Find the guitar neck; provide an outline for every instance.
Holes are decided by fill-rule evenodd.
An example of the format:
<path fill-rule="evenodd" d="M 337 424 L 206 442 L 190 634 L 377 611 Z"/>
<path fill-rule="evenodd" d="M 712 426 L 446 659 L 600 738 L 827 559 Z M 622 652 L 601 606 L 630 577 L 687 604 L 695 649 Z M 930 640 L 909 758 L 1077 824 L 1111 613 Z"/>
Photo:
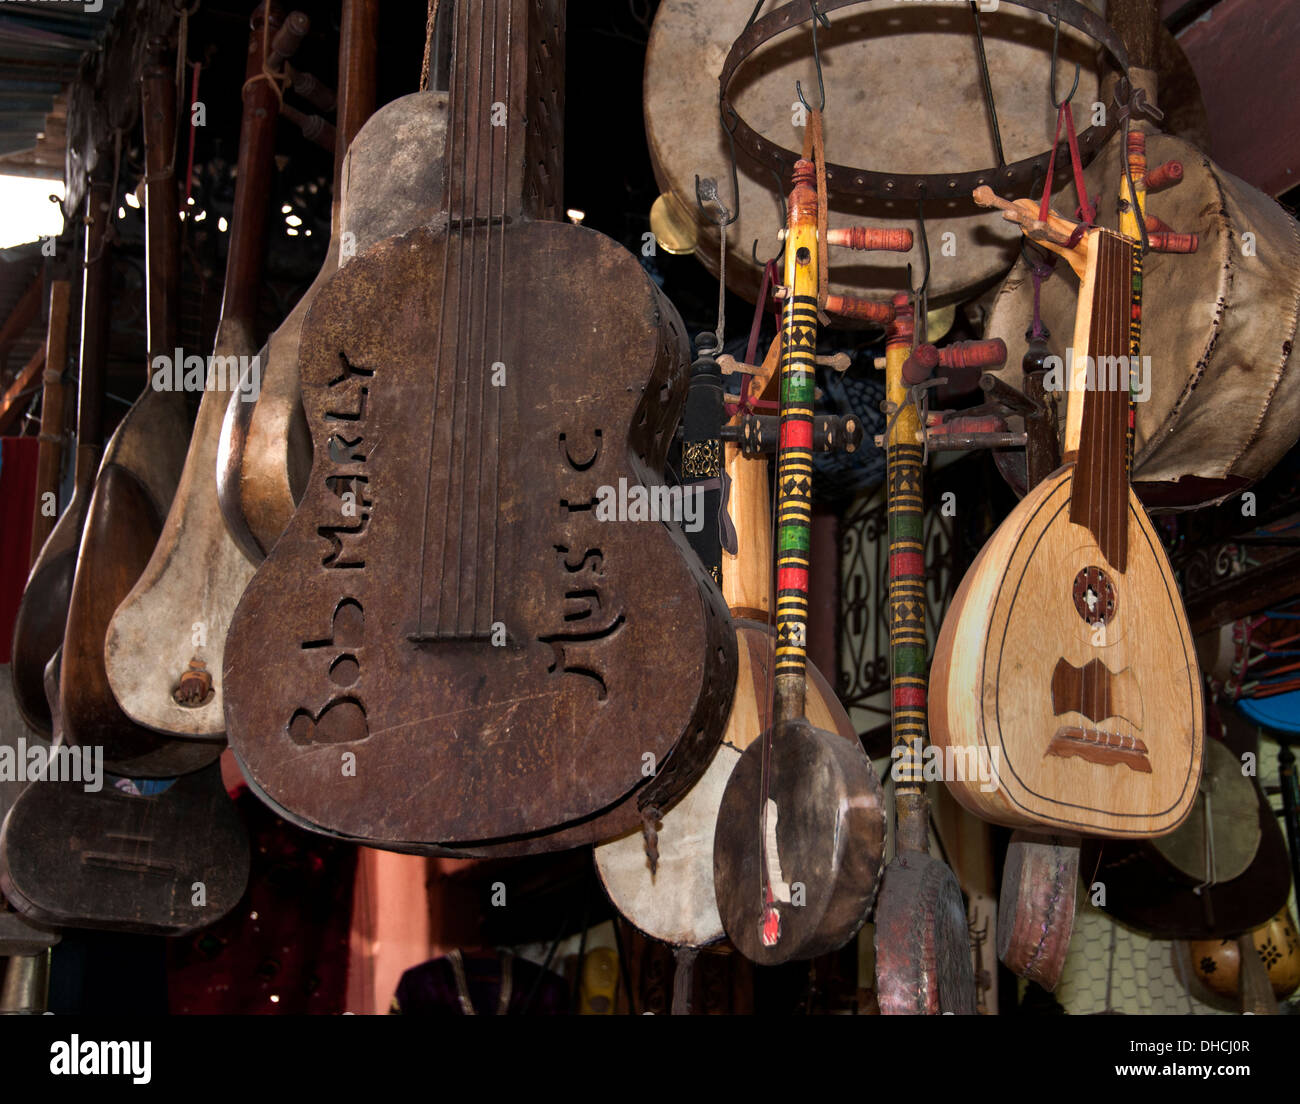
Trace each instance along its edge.
<path fill-rule="evenodd" d="M 523 218 L 557 220 L 562 209 L 564 84 L 564 0 L 461 0 L 455 4 L 447 150 L 448 211 L 453 227 L 461 228 Z"/>
<path fill-rule="evenodd" d="M 1131 443 L 1131 380 L 1140 369 L 1141 255 L 1129 238 L 1104 230 L 1093 230 L 1086 241 L 1087 262 L 1079 293 L 1074 339 L 1066 369 L 1069 388 L 1064 457 L 1076 463 L 1070 507 L 1070 520 L 1089 529 L 1109 564 L 1122 574 L 1127 568 L 1129 455 Z"/>

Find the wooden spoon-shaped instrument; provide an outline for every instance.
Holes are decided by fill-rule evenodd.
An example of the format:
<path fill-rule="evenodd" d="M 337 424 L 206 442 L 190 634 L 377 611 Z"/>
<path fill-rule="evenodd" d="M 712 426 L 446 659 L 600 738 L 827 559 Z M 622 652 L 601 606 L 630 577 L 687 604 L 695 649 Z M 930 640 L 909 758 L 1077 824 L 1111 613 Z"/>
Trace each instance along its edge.
<path fill-rule="evenodd" d="M 724 505 L 736 532 L 736 553 L 721 552 L 722 590 L 734 617 L 740 650 L 736 688 L 722 744 L 702 777 L 682 800 L 663 814 L 657 834 L 658 858 L 652 873 L 640 830 L 595 847 L 594 858 L 604 889 L 619 912 L 644 934 L 673 945 L 698 947 L 718 941 L 726 935 L 715 897 L 713 862 L 715 830 L 723 791 L 744 750 L 768 727 L 773 689 L 774 633 L 771 624 L 771 502 L 766 457 L 746 458 L 737 442 L 722 445 L 729 488 Z M 812 723 L 856 745 L 859 735 L 817 667 L 808 663 L 807 715 Z M 755 377 L 751 384 L 760 393 L 777 367 L 778 357 L 770 355 L 765 362 L 766 376 Z"/>
<path fill-rule="evenodd" d="M 88 188 L 87 198 L 77 422 L 77 444 L 73 495 L 43 545 L 31 569 L 15 621 L 11 668 L 16 703 L 27 726 L 46 736 L 53 731 L 44 684 L 44 668 L 63 641 L 79 547 L 103 445 L 102 399 L 104 369 L 107 357 L 109 325 L 108 297 L 113 251 L 105 236 L 111 215 L 111 184 L 99 179 Z M 47 365 L 47 371 L 62 371 L 62 365 Z"/>
<path fill-rule="evenodd" d="M 257 355 L 261 371 L 260 391 L 251 403 L 247 394 L 236 391 L 230 394 L 219 435 L 217 457 L 217 493 L 229 532 L 253 564 L 261 561 L 284 529 L 304 488 L 311 465 L 311 442 L 302 408 L 297 366 L 297 352 L 303 322 L 318 293 L 345 259 L 365 249 L 357 227 L 339 223 L 344 196 L 348 148 L 374 110 L 376 94 L 378 0 L 343 0 L 339 48 L 339 88 L 330 244 L 319 274 Z M 428 151 L 425 143 L 408 130 L 403 143 L 391 143 L 388 153 L 395 159 L 381 170 L 402 169 L 401 160 Z M 374 187 L 381 175 L 367 174 L 358 178 L 357 187 L 391 198 L 397 189 Z M 429 177 L 426 165 L 414 179 Z M 371 241 L 387 235 L 373 234 Z"/>
<path fill-rule="evenodd" d="M 214 477 L 218 437 L 229 393 L 239 386 L 240 368 L 257 350 L 253 328 L 262 277 L 267 200 L 274 154 L 276 92 L 262 75 L 264 43 L 279 21 L 274 5 L 265 5 L 254 15 L 243 98 L 244 105 L 222 313 L 201 401 L 179 483 L 161 534 L 144 570 L 114 613 L 104 641 L 104 661 L 112 691 L 123 711 L 138 724 L 180 737 L 219 739 L 224 735 L 222 668 L 226 634 L 235 606 L 253 572 L 253 565 L 230 536 L 220 510 Z"/>
<path fill-rule="evenodd" d="M 812 468 L 811 455 L 817 321 L 817 200 L 814 164 L 801 160 L 795 167 L 787 230 L 781 368 L 782 413 L 778 466 L 778 541 L 774 725 L 747 746 L 732 770 L 719 805 L 713 852 L 715 899 L 727 935 L 742 954 L 762 965 L 809 958 L 842 947 L 862 926 L 875 898 L 885 842 L 883 796 L 878 778 L 860 743 L 816 726 L 806 718 L 806 637 Z"/>
<path fill-rule="evenodd" d="M 103 746 L 106 767 L 127 777 L 170 777 L 207 766 L 220 755 L 221 743 L 176 741 L 134 723 L 123 713 L 111 691 L 105 669 L 105 637 L 111 616 L 146 567 L 177 486 L 189 435 L 188 412 L 184 394 L 147 388 L 121 422 L 106 448 L 87 513 L 68 610 L 63 646 L 60 704 L 64 734 L 69 744 Z M 176 180 L 174 173 L 175 98 L 174 69 L 157 43 L 143 74 L 141 94 L 146 166 L 146 226 L 149 358 L 174 355 L 179 258 Z"/>
<path fill-rule="evenodd" d="M 918 440 L 920 422 L 903 378 L 913 339 L 913 311 L 906 294 L 895 295 L 895 319 L 886 332 L 886 394 L 892 418 L 887 440 L 888 476 L 890 650 L 896 825 L 896 855 L 885 871 L 875 918 L 876 979 L 878 1000 L 883 1014 L 975 1013 L 975 987 L 965 905 L 958 882 L 948 866 L 929 853 L 929 805 L 922 774 L 922 757 L 926 736 L 926 606 L 923 529 L 923 449 Z"/>

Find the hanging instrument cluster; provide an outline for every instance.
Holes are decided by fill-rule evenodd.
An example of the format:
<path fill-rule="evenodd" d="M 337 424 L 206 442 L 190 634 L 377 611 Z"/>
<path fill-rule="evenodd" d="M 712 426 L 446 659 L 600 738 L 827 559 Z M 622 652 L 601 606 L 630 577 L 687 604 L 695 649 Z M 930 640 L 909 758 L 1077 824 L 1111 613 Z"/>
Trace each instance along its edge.
<path fill-rule="evenodd" d="M 206 376 L 196 418 L 184 393 L 155 384 L 154 362 L 179 350 L 183 203 L 179 188 L 186 34 L 151 41 L 140 74 L 149 384 L 103 444 L 115 174 L 86 181 L 75 491 L 36 557 L 17 618 L 12 673 L 17 708 L 42 750 L 103 759 L 102 790 L 60 780 L 5 792 L 0 875 L 0 947 L 48 947 L 40 925 L 186 934 L 231 910 L 249 879 L 248 835 L 225 791 L 218 759 L 285 822 L 324 838 L 410 854 L 496 861 L 591 846 L 601 886 L 623 919 L 677 954 L 673 1010 L 690 1011 L 697 951 L 726 945 L 757 966 L 813 960 L 860 940 L 870 977 L 853 999 L 886 1014 L 974 1013 L 995 986 L 988 937 L 1012 972 L 1053 990 L 1065 972 L 1081 869 L 1110 882 L 1106 912 L 1161 936 L 1197 940 L 1197 968 L 1213 986 L 1270 1003 L 1254 948 L 1291 940 L 1281 833 L 1233 743 L 1213 738 L 1180 577 L 1147 510 L 1214 503 L 1258 480 L 1300 435 L 1300 390 L 1286 374 L 1300 301 L 1300 239 L 1289 216 L 1159 126 L 1149 70 L 1089 2 L 1010 0 L 996 22 L 976 5 L 830 16 L 865 0 L 661 2 L 645 56 L 646 135 L 659 189 L 647 245 L 697 257 L 717 277 L 717 325 L 706 331 L 653 247 L 636 254 L 566 208 L 566 8 L 564 0 L 433 0 L 418 90 L 379 106 L 378 0 L 341 0 L 337 94 L 294 65 L 312 24 L 267 0 L 251 19 L 224 288 L 209 364 L 252 364 L 243 375 Z M 270 336 L 259 331 L 280 114 L 334 156 L 329 248 L 319 272 Z M 827 461 L 869 457 L 885 471 L 874 541 L 876 615 L 837 621 L 839 568 L 814 520 Z M 1261 726 L 1296 732 L 1291 592 L 1262 617 L 1240 609 L 1238 667 L 1215 687 Z M 931 454 L 989 451 L 1020 500 L 995 530 L 988 488 L 937 509 Z M 869 695 L 845 685 L 836 641 L 876 633 Z M 1043 80 L 1056 135 L 1042 151 L 1044 105 L 1034 96 L 998 101 L 994 76 L 1011 68 Z M 935 548 L 954 543 L 953 510 L 983 550 L 938 578 Z M 969 13 L 978 83 L 943 42 Z M 747 338 L 728 343 L 728 290 L 754 302 Z M 1276 255 L 1240 266 L 1237 241 L 1268 232 Z M 1293 754 L 1281 755 L 1291 834 L 1300 835 Z M 933 101 L 919 105 L 902 72 L 932 72 Z M 1250 414 L 1232 424 L 1206 396 L 1219 388 Z M 1075 133 L 1075 99 L 1096 96 L 1091 126 Z M 1070 91 L 1057 94 L 1061 60 L 1079 59 Z M 1275 312 L 1242 309 L 1267 287 Z M 1292 955 L 1273 989 L 1295 990 Z M 1110 103 L 1102 60 L 1119 72 Z M 930 809 L 938 780 L 954 801 Z M 987 129 L 958 113 L 975 103 Z"/>

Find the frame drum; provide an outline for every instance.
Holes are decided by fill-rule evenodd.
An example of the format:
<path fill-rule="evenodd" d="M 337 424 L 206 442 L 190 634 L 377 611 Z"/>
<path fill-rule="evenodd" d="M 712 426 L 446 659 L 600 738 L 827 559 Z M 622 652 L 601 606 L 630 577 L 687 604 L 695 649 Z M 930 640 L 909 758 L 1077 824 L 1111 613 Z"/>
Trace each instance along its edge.
<path fill-rule="evenodd" d="M 827 104 L 826 141 L 829 160 L 866 169 L 904 173 L 975 171 L 998 162 L 985 104 L 971 15 L 967 5 L 879 3 L 840 11 L 818 35 Z M 643 92 L 647 140 L 657 182 L 679 218 L 684 214 L 698 225 L 697 256 L 715 277 L 718 265 L 718 228 L 696 205 L 695 176 L 716 178 L 723 203 L 732 203 L 728 143 L 718 113 L 718 78 L 728 51 L 753 9 L 753 0 L 664 0 L 656 14 L 647 52 Z M 1051 148 L 1056 120 L 1047 92 L 1053 31 L 1044 16 L 1006 3 L 980 15 L 1005 158 L 1009 164 Z M 1019 230 L 997 221 L 967 199 L 931 199 L 925 206 L 931 264 L 929 300 L 935 306 L 967 297 L 1004 273 L 1018 254 Z M 797 79 L 809 104 L 818 103 L 818 85 L 807 22 L 765 43 L 741 67 L 731 85 L 736 109 L 761 134 L 790 149 L 800 149 L 805 131 L 794 124 Z M 750 254 L 755 238 L 759 258 L 773 257 L 781 247 L 776 233 L 785 226 L 782 181 L 738 151 L 739 218 L 728 229 L 727 284 L 732 291 L 753 302 L 763 273 Z M 854 254 L 833 266 L 830 292 L 881 299 L 904 287 L 909 260 L 921 272 L 922 255 L 918 247 L 907 253 Z M 1074 62 L 1082 65 L 1075 123 L 1086 128 L 1084 113 L 1100 96 L 1096 44 L 1072 27 L 1062 25 L 1058 81 L 1065 94 Z M 918 209 L 914 201 L 839 197 L 829 196 L 832 224 L 915 228 Z M 1100 12 L 1103 0 L 1084 0 Z"/>

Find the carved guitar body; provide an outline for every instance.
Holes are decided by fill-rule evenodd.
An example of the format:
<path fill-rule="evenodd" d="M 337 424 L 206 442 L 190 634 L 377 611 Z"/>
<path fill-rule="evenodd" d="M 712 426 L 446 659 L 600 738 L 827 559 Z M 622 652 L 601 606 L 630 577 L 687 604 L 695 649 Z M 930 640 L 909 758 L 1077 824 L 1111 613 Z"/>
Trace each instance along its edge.
<path fill-rule="evenodd" d="M 931 678 L 932 741 L 990 760 L 997 784 L 986 793 L 973 772 L 969 782 L 949 782 L 949 788 L 967 808 L 991 821 L 1014 826 L 1049 825 L 1072 832 L 1135 837 L 1163 835 L 1181 824 L 1195 799 L 1201 767 L 1202 702 L 1194 649 L 1172 571 L 1144 509 L 1129 489 L 1128 562 L 1124 574 L 1113 570 L 1088 530 L 1071 522 L 1069 512 L 1073 467 L 1066 465 L 1027 495 L 993 536 L 963 580 L 939 636 Z"/>
<path fill-rule="evenodd" d="M 682 324 L 630 253 L 595 232 L 560 223 L 522 222 L 492 230 L 495 265 L 488 293 L 459 294 L 469 247 L 458 236 L 423 227 L 379 243 L 341 269 L 318 295 L 304 326 L 298 367 L 316 454 L 306 494 L 291 523 L 248 587 L 232 620 L 225 670 L 229 740 L 258 791 L 325 831 L 386 845 L 466 848 L 572 828 L 537 842 L 537 850 L 604 839 L 639 823 L 642 807 L 666 808 L 705 768 L 722 732 L 737 667 L 734 633 L 720 594 L 675 527 L 654 520 L 603 520 L 602 487 L 629 496 L 658 481 L 687 387 L 687 347 Z"/>

